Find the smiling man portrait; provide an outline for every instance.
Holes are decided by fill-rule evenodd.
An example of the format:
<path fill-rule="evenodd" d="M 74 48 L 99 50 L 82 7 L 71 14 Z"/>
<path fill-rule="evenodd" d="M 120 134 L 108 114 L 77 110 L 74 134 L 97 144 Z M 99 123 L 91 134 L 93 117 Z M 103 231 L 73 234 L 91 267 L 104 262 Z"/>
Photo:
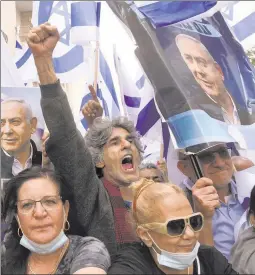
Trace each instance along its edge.
<path fill-rule="evenodd" d="M 15 98 L 10 98 L 1 102 L 1 172 L 1 178 L 10 178 L 14 175 L 16 175 L 24 169 L 32 167 L 32 165 L 41 165 L 42 161 L 42 153 L 38 151 L 34 142 L 31 138 L 32 134 L 35 133 L 37 125 L 37 118 L 33 116 L 31 107 L 28 103 L 21 99 Z"/>
<path fill-rule="evenodd" d="M 225 78 L 223 71 L 221 67 L 215 60 L 211 54 L 208 50 L 200 41 L 193 37 L 185 34 L 178 34 L 175 39 L 177 46 L 184 61 L 189 69 L 193 75 L 196 81 L 207 96 L 211 101 L 212 105 L 216 105 L 221 109 L 222 120 L 229 124 L 250 124 L 254 122 L 253 114 L 249 114 L 247 110 L 242 106 L 236 102 L 232 95 L 233 91 L 229 91 L 226 87 L 224 82 Z"/>

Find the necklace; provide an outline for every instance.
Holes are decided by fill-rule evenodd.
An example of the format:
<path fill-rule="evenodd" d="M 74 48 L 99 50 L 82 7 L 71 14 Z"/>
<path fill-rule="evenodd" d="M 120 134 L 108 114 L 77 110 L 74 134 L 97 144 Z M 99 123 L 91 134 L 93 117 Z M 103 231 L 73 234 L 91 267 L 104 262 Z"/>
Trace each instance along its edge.
<path fill-rule="evenodd" d="M 62 249 L 59 257 L 54 268 L 49 274 L 50 275 L 56 274 L 55 273 L 61 260 L 69 245 L 69 240 L 68 240 L 65 245 L 64 245 Z M 37 275 L 37 273 L 35 273 L 31 267 L 31 264 L 30 266 L 29 261 L 27 264 L 30 271 L 33 275 Z"/>

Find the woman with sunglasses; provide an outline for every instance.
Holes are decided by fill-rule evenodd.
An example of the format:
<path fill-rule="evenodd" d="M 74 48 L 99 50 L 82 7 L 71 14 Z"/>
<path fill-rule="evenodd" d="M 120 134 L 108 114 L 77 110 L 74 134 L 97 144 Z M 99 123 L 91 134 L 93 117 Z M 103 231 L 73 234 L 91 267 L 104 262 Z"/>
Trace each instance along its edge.
<path fill-rule="evenodd" d="M 251 227 L 247 229 L 240 234 L 238 239 L 236 243 L 233 247 L 231 253 L 231 259 L 230 261 L 235 269 L 242 274 L 254 274 L 255 272 L 255 186 L 254 186 L 251 192 L 250 203 L 249 211 L 248 212 L 248 219 L 251 226 Z"/>
<path fill-rule="evenodd" d="M 143 243 L 136 244 L 122 249 L 117 256 L 109 269 L 108 274 L 237 274 L 228 263 L 225 257 L 213 247 L 203 246 L 198 243 L 199 233 L 203 227 L 203 223 L 204 219 L 202 213 L 193 213 L 191 206 L 183 192 L 180 188 L 172 184 L 156 183 L 150 180 L 142 179 L 139 184 L 135 185 L 135 191 L 133 203 L 133 217 L 137 227 L 136 231 Z"/>
<path fill-rule="evenodd" d="M 2 249 L 1 274 L 8 274 L 105 274 L 110 265 L 110 257 L 106 248 L 102 242 L 92 237 L 83 237 L 71 235 L 67 235 L 64 231 L 68 231 L 71 227 L 68 221 L 69 203 L 69 197 L 65 194 L 71 193 L 65 187 L 61 178 L 53 172 L 39 167 L 33 167 L 33 168 L 25 170 L 9 181 L 6 186 L 2 212 L 2 215 L 9 227 L 7 231 Z"/>

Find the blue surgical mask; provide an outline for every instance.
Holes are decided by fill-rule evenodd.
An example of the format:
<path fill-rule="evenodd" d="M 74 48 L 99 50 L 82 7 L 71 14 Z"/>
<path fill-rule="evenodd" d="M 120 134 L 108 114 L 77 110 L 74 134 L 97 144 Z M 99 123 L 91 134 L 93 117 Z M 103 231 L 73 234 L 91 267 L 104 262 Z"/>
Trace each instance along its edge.
<path fill-rule="evenodd" d="M 188 253 L 173 253 L 160 249 L 154 241 L 150 235 L 149 235 L 152 241 L 153 241 L 153 245 L 162 253 L 157 253 L 157 252 L 153 246 L 152 247 L 155 252 L 157 256 L 157 260 L 160 265 L 168 267 L 172 269 L 180 270 L 184 270 L 191 266 L 195 260 L 197 256 L 200 245 L 198 241 L 192 251 Z"/>
<path fill-rule="evenodd" d="M 23 234 L 23 235 L 20 241 L 20 245 L 24 246 L 26 248 L 32 252 L 39 254 L 43 254 L 43 255 L 52 253 L 59 249 L 60 248 L 66 243 L 68 239 L 63 230 L 61 230 L 60 234 L 54 239 L 49 243 L 45 244 L 39 244 L 34 242 L 29 239 Z"/>
<path fill-rule="evenodd" d="M 50 242 L 45 244 L 39 244 L 31 240 L 30 240 L 22 231 L 23 235 L 20 241 L 20 245 L 21 245 L 26 248 L 30 251 L 35 253 L 44 255 L 53 253 L 54 252 L 63 246 L 68 240 L 68 239 L 63 230 L 62 228 L 58 236 Z M 64 214 L 64 216 L 63 229 L 66 219 L 65 209 L 63 208 Z M 19 225 L 20 225 L 19 219 L 17 215 L 16 217 Z"/>

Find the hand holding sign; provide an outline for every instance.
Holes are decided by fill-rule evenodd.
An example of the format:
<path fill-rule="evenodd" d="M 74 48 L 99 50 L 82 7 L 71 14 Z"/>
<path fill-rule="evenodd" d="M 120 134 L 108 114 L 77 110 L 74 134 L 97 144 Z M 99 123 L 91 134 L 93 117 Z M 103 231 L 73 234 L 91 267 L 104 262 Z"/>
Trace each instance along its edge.
<path fill-rule="evenodd" d="M 100 103 L 95 90 L 92 85 L 89 85 L 89 89 L 92 97 L 92 100 L 90 100 L 83 106 L 82 111 L 83 115 L 87 122 L 90 128 L 95 118 L 100 117 L 103 115 L 103 109 Z"/>
<path fill-rule="evenodd" d="M 195 211 L 200 212 L 204 215 L 205 219 L 212 218 L 214 214 L 216 208 L 220 207 L 220 202 L 219 197 L 215 188 L 213 185 L 213 181 L 209 179 L 204 177 L 198 180 L 195 184 L 192 189 L 192 193 L 194 202 Z"/>

